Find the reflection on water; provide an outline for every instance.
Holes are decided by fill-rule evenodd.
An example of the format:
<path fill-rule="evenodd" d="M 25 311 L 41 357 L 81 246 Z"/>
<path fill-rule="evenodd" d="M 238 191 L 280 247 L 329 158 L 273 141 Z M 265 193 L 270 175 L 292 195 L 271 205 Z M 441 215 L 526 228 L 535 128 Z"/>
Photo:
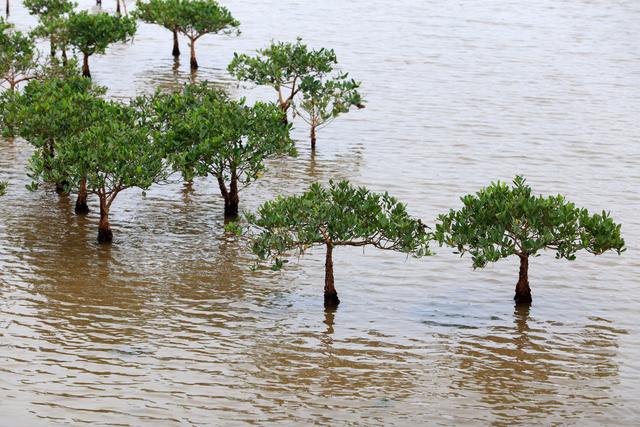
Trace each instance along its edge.
<path fill-rule="evenodd" d="M 0 179 L 12 182 L 0 206 L 0 425 L 295 425 L 636 425 L 640 415 L 640 326 L 638 282 L 640 123 L 637 119 L 640 4 L 634 0 L 612 2 L 507 0 L 498 2 L 402 1 L 394 3 L 328 0 L 321 2 L 227 0 L 226 4 L 243 24 L 241 38 L 205 37 L 198 42 L 200 70 L 190 74 L 186 42 L 180 63 L 172 61 L 170 32 L 143 23 L 133 44 L 117 45 L 90 60 L 95 82 L 109 87 L 109 96 L 122 99 L 205 79 L 249 100 L 274 100 L 274 90 L 235 83 L 225 71 L 234 51 L 249 53 L 273 40 L 292 40 L 299 34 L 313 47 L 334 47 L 345 70 L 362 81 L 368 108 L 341 117 L 320 133 L 317 154 L 310 153 L 307 127 L 295 127 L 299 157 L 272 159 L 264 176 L 241 193 L 241 209 L 253 209 L 274 195 L 299 193 L 315 181 L 348 179 L 397 196 L 427 223 L 442 211 L 459 205 L 459 197 L 495 179 L 524 174 L 541 194 L 561 193 L 591 209 L 607 208 L 622 225 L 629 249 L 624 256 L 582 257 L 570 264 L 545 254 L 532 263 L 530 277 L 536 301 L 529 311 L 513 310 L 512 296 L 517 264 L 507 260 L 482 271 L 471 271 L 468 261 L 439 249 L 438 256 L 416 261 L 401 255 L 345 248 L 335 254 L 336 281 L 344 301 L 337 312 L 324 311 L 322 301 L 323 251 L 313 251 L 281 273 L 249 270 L 253 260 L 244 245 L 223 232 L 222 204 L 216 182 L 198 178 L 190 185 L 173 180 L 144 194 L 134 189 L 121 194 L 111 209 L 115 245 L 96 245 L 97 203 L 92 198 L 87 218 L 73 215 L 73 200 L 45 186 L 33 194 L 25 190 L 30 146 L 21 140 L 0 140 Z M 21 30 L 36 22 L 16 0 L 10 18 Z M 81 7 L 94 8 L 95 1 L 81 0 Z M 103 9 L 114 11 L 115 3 L 105 2 Z"/>
<path fill-rule="evenodd" d="M 451 348 L 456 365 L 456 374 L 452 383 L 452 389 L 467 393 L 477 393 L 479 402 L 491 410 L 484 420 L 496 425 L 510 425 L 540 423 L 548 424 L 562 423 L 568 420 L 582 420 L 601 415 L 617 399 L 612 387 L 618 383 L 619 366 L 615 360 L 618 350 L 618 338 L 627 331 L 613 327 L 609 320 L 591 317 L 586 324 L 578 327 L 569 324 L 540 322 L 530 316 L 528 307 L 516 307 L 513 317 L 513 325 L 498 325 L 480 333 L 464 334 L 456 339 Z"/>

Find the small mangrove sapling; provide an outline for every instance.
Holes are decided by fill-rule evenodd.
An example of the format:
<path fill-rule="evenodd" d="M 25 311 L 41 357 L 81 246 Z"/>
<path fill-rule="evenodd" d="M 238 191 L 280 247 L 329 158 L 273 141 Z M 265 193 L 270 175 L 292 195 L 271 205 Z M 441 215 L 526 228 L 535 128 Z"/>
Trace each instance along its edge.
<path fill-rule="evenodd" d="M 278 94 L 278 104 L 286 114 L 300 91 L 302 80 L 309 77 L 317 79 L 332 72 L 337 62 L 336 53 L 332 50 L 323 48 L 316 50 L 309 49 L 303 42 L 301 38 L 297 38 L 296 43 L 282 42 L 275 42 L 266 48 L 257 51 L 256 56 L 235 53 L 232 62 L 228 65 L 228 71 L 239 80 L 252 82 L 258 85 L 272 86 Z"/>
<path fill-rule="evenodd" d="M 322 76 L 316 77 L 308 76 L 303 79 L 300 86 L 302 97 L 299 103 L 295 106 L 294 115 L 299 115 L 310 127 L 310 137 L 312 150 L 316 149 L 317 130 L 326 126 L 340 115 L 349 111 L 351 107 L 364 108 L 364 101 L 358 90 L 362 83 L 348 78 L 348 73 L 341 73 L 335 76 Z"/>
<path fill-rule="evenodd" d="M 324 297 L 325 307 L 336 307 L 340 301 L 335 287 L 333 267 L 333 249 L 340 246 L 351 246 L 360 247 L 371 246 L 379 249 L 403 252 L 418 257 L 432 254 L 429 249 L 430 234 L 420 220 L 412 217 L 407 213 L 406 206 L 387 193 L 374 193 L 363 187 L 353 187 L 347 180 L 336 183 L 331 182 L 327 188 L 315 183 L 304 194 L 287 197 L 279 197 L 262 205 L 255 214 L 246 214 L 247 220 L 258 232 L 253 239 L 253 251 L 260 260 L 272 260 L 274 269 L 280 269 L 284 264 L 280 257 L 293 251 L 301 255 L 312 246 L 322 246 L 326 248 Z"/>
<path fill-rule="evenodd" d="M 586 209 L 577 207 L 561 195 L 545 197 L 535 196 L 523 177 L 517 176 L 513 181 L 513 186 L 498 181 L 472 195 L 467 195 L 461 198 L 463 205 L 461 209 L 440 215 L 436 226 L 435 237 L 441 245 L 446 244 L 457 249 L 461 256 L 467 252 L 471 254 L 474 268 L 483 268 L 489 263 L 514 255 L 520 259 L 519 279 L 516 285 L 514 300 L 518 304 L 530 304 L 532 300 L 528 277 L 529 258 L 546 249 L 555 250 L 557 259 L 575 260 L 577 251 L 584 250 L 597 256 L 611 249 L 619 254 L 623 252 L 625 243 L 621 236 L 621 226 L 615 223 L 606 211 L 592 215 Z"/>
<path fill-rule="evenodd" d="M 89 65 L 89 57 L 95 54 L 104 54 L 109 45 L 118 42 L 125 42 L 130 40 L 134 35 L 136 31 L 136 21 L 134 18 L 109 15 L 108 13 L 102 12 L 95 14 L 91 14 L 86 11 L 70 14 L 67 23 L 67 29 L 68 43 L 77 49 L 83 56 L 82 74 L 86 77 L 91 77 Z"/>
<path fill-rule="evenodd" d="M 148 189 L 155 183 L 163 181 L 167 175 L 163 156 L 163 152 L 152 137 L 152 130 L 134 107 L 104 100 L 101 115 L 102 119 L 96 122 L 78 135 L 56 144 L 57 155 L 54 165 L 60 168 L 67 178 L 70 186 L 77 189 L 84 180 L 88 192 L 98 196 L 100 204 L 100 218 L 98 232 L 98 243 L 111 243 L 113 236 L 109 220 L 110 209 L 118 194 L 125 190 L 132 188 Z M 40 165 L 34 167 L 41 170 Z"/>
<path fill-rule="evenodd" d="M 14 92 L 19 84 L 39 77 L 40 66 L 38 62 L 38 53 L 32 36 L 19 31 L 14 30 L 13 25 L 6 22 L 0 17 L 0 87 L 7 86 L 10 91 Z"/>
<path fill-rule="evenodd" d="M 177 9 L 178 30 L 189 39 L 190 53 L 190 65 L 192 72 L 198 69 L 195 46 L 197 40 L 208 34 L 216 34 L 221 33 L 226 35 L 233 34 L 239 34 L 239 30 L 240 22 L 234 18 L 226 7 L 219 5 L 217 1 L 213 0 L 180 0 Z"/>
<path fill-rule="evenodd" d="M 173 44 L 172 55 L 177 58 L 180 54 L 178 35 L 179 30 L 178 26 L 179 22 L 178 13 L 180 0 L 154 0 L 144 1 L 138 0 L 136 4 L 136 9 L 134 13 L 135 17 L 147 23 L 156 24 L 163 27 L 172 32 L 173 36 Z"/>
<path fill-rule="evenodd" d="M 14 104 L 16 107 L 10 122 L 16 127 L 16 133 L 37 148 L 33 156 L 40 158 L 37 163 L 43 167 L 32 172 L 42 181 L 55 183 L 59 192 L 63 192 L 68 181 L 63 165 L 54 168 L 57 144 L 77 135 L 102 117 L 96 115 L 96 110 L 101 111 L 99 97 L 105 94 L 106 88 L 95 85 L 88 79 L 76 74 L 29 82 Z M 79 185 L 75 209 L 76 213 L 83 214 L 88 212 L 86 187 Z"/>
<path fill-rule="evenodd" d="M 247 106 L 244 99 L 238 101 L 230 99 L 218 90 L 206 88 L 206 82 L 202 85 L 186 85 L 183 91 L 170 95 L 158 95 L 155 102 L 157 115 L 163 122 L 165 151 L 174 171 L 179 171 L 187 181 L 196 176 L 214 176 L 218 183 L 224 202 L 225 217 L 233 218 L 238 215 L 241 189 L 247 186 L 260 177 L 265 168 L 265 159 L 280 155 L 296 155 L 294 144 L 289 135 L 290 127 L 282 123 L 282 113 L 276 104 L 258 102 L 252 106 Z"/>

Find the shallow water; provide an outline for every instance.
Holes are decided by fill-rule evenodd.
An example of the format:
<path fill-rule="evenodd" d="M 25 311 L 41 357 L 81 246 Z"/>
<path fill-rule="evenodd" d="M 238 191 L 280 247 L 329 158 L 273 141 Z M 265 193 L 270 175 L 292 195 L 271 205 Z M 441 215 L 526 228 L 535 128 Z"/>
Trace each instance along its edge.
<path fill-rule="evenodd" d="M 323 252 L 318 249 L 280 273 L 249 271 L 252 260 L 244 247 L 222 232 L 222 204 L 213 181 L 197 180 L 191 192 L 178 182 L 156 187 L 145 196 L 133 189 L 119 196 L 111 211 L 116 242 L 109 248 L 96 245 L 97 205 L 86 219 L 72 215 L 72 201 L 46 189 L 31 194 L 24 189 L 30 148 L 23 140 L 0 141 L 0 177 L 12 183 L 0 209 L 0 426 L 321 424 L 342 425 L 637 425 L 640 418 L 640 302 L 639 275 L 640 205 L 640 4 L 636 1 L 539 0 L 463 1 L 263 1 L 225 1 L 242 23 L 241 37 L 205 37 L 197 44 L 201 68 L 195 78 L 225 84 L 235 94 L 253 99 L 274 99 L 271 90 L 235 84 L 224 70 L 234 51 L 245 52 L 300 35 L 313 46 L 334 47 L 345 70 L 364 82 L 368 108 L 343 116 L 319 134 L 319 153 L 311 158 L 304 126 L 298 122 L 299 158 L 273 160 L 265 177 L 242 194 L 243 207 L 250 210 L 276 194 L 300 192 L 311 182 L 343 178 L 397 195 L 425 222 L 459 203 L 458 197 L 492 181 L 524 174 L 537 193 L 562 193 L 588 209 L 608 209 L 622 225 L 629 250 L 624 255 L 584 256 L 573 262 L 557 261 L 550 252 L 532 261 L 530 276 L 535 301 L 530 310 L 516 311 L 511 300 L 517 272 L 516 260 L 503 261 L 482 271 L 472 271 L 470 262 L 439 248 L 438 256 L 416 261 L 397 254 L 341 249 L 335 253 L 336 282 L 343 302 L 335 314 L 322 309 Z M 90 62 L 95 81 L 109 87 L 110 96 L 124 98 L 191 79 L 187 61 L 174 68 L 169 31 L 142 24 L 133 44 L 116 46 Z M 22 28 L 34 23 L 16 0 L 10 19 Z"/>

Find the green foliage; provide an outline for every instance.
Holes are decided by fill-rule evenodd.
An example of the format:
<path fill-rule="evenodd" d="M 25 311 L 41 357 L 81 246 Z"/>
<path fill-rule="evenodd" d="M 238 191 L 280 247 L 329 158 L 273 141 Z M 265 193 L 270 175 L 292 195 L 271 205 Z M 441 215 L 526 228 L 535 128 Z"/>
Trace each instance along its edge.
<path fill-rule="evenodd" d="M 152 0 L 145 2 L 138 0 L 136 3 L 136 9 L 132 15 L 145 22 L 159 25 L 171 31 L 177 30 L 179 21 L 178 18 L 178 11 L 180 0 Z"/>
<path fill-rule="evenodd" d="M 549 249 L 556 251 L 556 258 L 564 258 L 574 260 L 577 251 L 584 250 L 597 255 L 609 250 L 614 250 L 619 254 L 623 252 L 625 243 L 621 236 L 621 226 L 613 222 L 607 212 L 592 215 L 585 209 L 578 208 L 561 195 L 545 197 L 532 195 L 532 190 L 520 175 L 513 180 L 513 186 L 497 181 L 473 195 L 462 196 L 463 208 L 439 216 L 435 236 L 441 245 L 446 244 L 457 249 L 462 254 L 470 252 L 475 268 L 482 268 L 488 263 L 513 255 L 528 256 L 537 254 L 540 250 Z"/>
<path fill-rule="evenodd" d="M 238 28 L 240 24 L 231 14 L 227 8 L 218 4 L 216 0 L 180 0 L 178 4 L 176 17 L 178 21 L 178 27 L 179 31 L 189 38 L 193 43 L 201 37 L 208 34 L 218 34 L 216 33 L 228 34 L 239 33 Z"/>
<path fill-rule="evenodd" d="M 125 42 L 131 39 L 134 35 L 136 31 L 136 20 L 130 17 L 112 16 L 107 13 L 102 12 L 95 14 L 91 14 L 86 11 L 70 14 L 67 25 L 69 44 L 73 46 L 79 51 L 88 56 L 95 54 L 103 54 L 109 45 L 116 42 Z"/>
<path fill-rule="evenodd" d="M 15 31 L 12 25 L 7 23 L 0 17 L 0 87 L 7 86 L 12 92 L 16 88 L 18 84 L 38 77 L 38 53 L 31 35 L 26 35 L 19 31 Z"/>
<path fill-rule="evenodd" d="M 152 137 L 152 129 L 147 126 L 136 108 L 118 103 L 98 100 L 90 115 L 93 119 L 89 126 L 76 135 L 57 141 L 55 145 L 56 155 L 54 161 L 48 166 L 49 170 L 46 174 L 53 177 L 64 177 L 71 189 L 76 189 L 82 179 L 86 177 L 87 191 L 108 199 L 109 206 L 118 193 L 126 189 L 134 187 L 148 189 L 151 185 L 164 179 L 166 175 L 162 151 L 156 144 Z M 42 174 L 48 167 L 39 160 L 43 157 L 35 155 L 30 166 L 36 175 Z"/>
<path fill-rule="evenodd" d="M 300 86 L 303 79 L 308 78 L 318 80 L 332 72 L 337 62 L 335 51 L 322 48 L 318 50 L 310 50 L 299 37 L 295 43 L 276 42 L 264 49 L 257 51 L 258 56 L 251 56 L 244 54 L 234 54 L 234 57 L 227 70 L 240 81 L 249 81 L 259 85 L 265 85 L 273 87 L 278 93 L 278 100 L 281 107 L 286 110 L 291 106 L 295 97 L 301 90 Z"/>
<path fill-rule="evenodd" d="M 39 20 L 39 24 L 34 31 L 35 35 L 43 37 L 51 37 L 51 45 L 62 44 L 66 43 L 66 16 L 74 10 L 76 3 L 69 0 L 24 0 L 24 4 L 30 14 L 38 16 Z"/>
<path fill-rule="evenodd" d="M 262 205 L 256 214 L 246 214 L 247 221 L 259 230 L 259 234 L 254 238 L 253 251 L 262 260 L 275 260 L 275 266 L 282 266 L 283 262 L 279 257 L 295 249 L 300 255 L 313 245 L 352 246 L 372 246 L 378 249 L 400 251 L 417 257 L 431 255 L 429 248 L 430 235 L 421 221 L 412 217 L 407 213 L 406 206 L 387 193 L 374 193 L 363 187 L 353 187 L 347 180 L 337 183 L 331 182 L 328 188 L 314 183 L 308 191 L 300 195 L 287 197 L 279 197 Z"/>
<path fill-rule="evenodd" d="M 6 188 L 7 190 L 8 183 L 3 181 L 0 181 L 0 197 L 5 195 L 6 193 Z"/>
<path fill-rule="evenodd" d="M 364 101 L 358 90 L 362 83 L 349 78 L 347 73 L 340 73 L 335 76 L 328 76 L 322 75 L 318 77 L 306 76 L 302 81 L 300 87 L 302 95 L 302 99 L 296 107 L 295 114 L 301 116 L 305 122 L 311 126 L 315 137 L 315 129 L 324 127 L 340 115 L 349 111 L 351 107 L 364 108 Z"/>
<path fill-rule="evenodd" d="M 55 78 L 32 81 L 25 88 L 18 100 L 19 106 L 14 121 L 18 126 L 18 135 L 31 143 L 37 148 L 69 137 L 76 134 L 91 124 L 94 119 L 91 114 L 92 108 L 96 102 L 96 98 L 104 94 L 107 89 L 94 85 L 90 79 L 75 75 L 64 78 Z"/>
<path fill-rule="evenodd" d="M 213 175 L 218 181 L 225 202 L 233 203 L 240 186 L 247 186 L 261 175 L 265 168 L 264 161 L 270 157 L 283 154 L 295 155 L 294 143 L 289 136 L 289 126 L 282 124 L 282 113 L 276 105 L 259 102 L 252 106 L 247 106 L 244 99 L 238 101 L 229 99 L 222 91 L 208 88 L 205 82 L 201 85 L 186 85 L 182 91 L 166 95 L 157 94 L 153 102 L 157 123 L 155 128 L 163 132 L 164 145 L 167 156 L 175 171 L 180 171 L 188 181 L 195 176 Z"/>

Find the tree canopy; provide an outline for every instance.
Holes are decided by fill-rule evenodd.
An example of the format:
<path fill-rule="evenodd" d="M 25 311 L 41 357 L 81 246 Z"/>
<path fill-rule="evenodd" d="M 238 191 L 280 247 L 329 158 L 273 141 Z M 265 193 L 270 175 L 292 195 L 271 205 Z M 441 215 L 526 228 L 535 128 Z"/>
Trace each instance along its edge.
<path fill-rule="evenodd" d="M 180 5 L 180 0 L 153 0 L 145 1 L 137 0 L 134 15 L 136 18 L 148 23 L 160 25 L 173 33 L 173 49 L 172 53 L 175 58 L 180 55 L 177 33 L 178 33 L 179 18 L 178 14 Z"/>
<path fill-rule="evenodd" d="M 334 246 L 374 247 L 383 250 L 399 251 L 419 257 L 431 254 L 429 247 L 430 234 L 423 223 L 409 215 L 405 205 L 387 193 L 374 193 L 363 187 L 354 187 L 347 181 L 335 182 L 331 181 L 327 188 L 315 183 L 304 194 L 287 197 L 279 197 L 262 205 L 255 214 L 246 214 L 247 221 L 258 230 L 253 240 L 253 251 L 260 260 L 272 260 L 274 268 L 278 269 L 284 265 L 281 257 L 292 251 L 300 255 L 313 246 L 322 245 L 327 247 L 325 269 L 325 302 L 329 305 L 335 305 L 339 303 L 334 285 L 332 253 Z"/>
<path fill-rule="evenodd" d="M 258 85 L 272 86 L 278 92 L 278 103 L 285 112 L 290 108 L 296 96 L 300 91 L 303 78 L 319 79 L 324 75 L 331 73 L 337 63 L 337 57 L 333 50 L 322 48 L 317 50 L 309 49 L 307 45 L 302 43 L 302 39 L 298 37 L 295 43 L 283 42 L 275 42 L 266 48 L 257 51 L 256 56 L 235 53 L 232 61 L 228 67 L 228 71 L 239 80 L 252 82 Z"/>
<path fill-rule="evenodd" d="M 322 75 L 318 77 L 309 76 L 303 77 L 300 87 L 302 98 L 295 108 L 294 115 L 299 115 L 310 127 L 310 135 L 312 151 L 316 146 L 317 131 L 329 124 L 340 115 L 346 113 L 353 107 L 360 109 L 364 107 L 364 101 L 358 90 L 362 83 L 349 78 L 347 73 L 340 73 L 335 76 L 328 76 Z"/>
<path fill-rule="evenodd" d="M 95 14 L 91 14 L 86 11 L 71 14 L 67 23 L 67 28 L 68 42 L 83 54 L 83 75 L 87 77 L 91 76 L 88 59 L 92 54 L 103 54 L 108 46 L 113 43 L 120 42 L 125 42 L 131 39 L 134 35 L 136 31 L 136 21 L 134 18 L 118 16 L 113 16 L 103 12 Z"/>
<path fill-rule="evenodd" d="M 38 53 L 31 35 L 15 30 L 12 24 L 7 23 L 0 17 L 0 87 L 8 87 L 9 90 L 14 91 L 19 84 L 37 78 L 39 75 Z"/>
<path fill-rule="evenodd" d="M 43 173 L 64 176 L 70 189 L 77 191 L 83 184 L 89 193 L 97 194 L 100 202 L 100 221 L 98 233 L 98 240 L 103 243 L 110 242 L 113 236 L 109 221 L 109 212 L 112 204 L 119 193 L 127 189 L 136 187 L 144 190 L 167 177 L 163 153 L 152 136 L 152 129 L 136 108 L 116 102 L 98 100 L 98 108 L 94 108 L 92 124 L 80 133 L 55 143 L 56 157 L 48 169 L 40 162 L 41 156 L 34 156 L 31 167 L 37 177 Z"/>
<path fill-rule="evenodd" d="M 497 181 L 473 195 L 467 195 L 461 198 L 464 207 L 439 216 L 435 237 L 441 245 L 446 244 L 457 249 L 460 254 L 471 253 L 474 268 L 483 268 L 486 264 L 514 255 L 521 259 L 521 273 L 516 292 L 516 301 L 526 303 L 531 301 L 528 279 L 528 258 L 546 249 L 555 251 L 556 258 L 575 259 L 577 251 L 584 250 L 597 256 L 611 249 L 619 254 L 623 252 L 625 243 L 621 236 L 621 226 L 615 223 L 607 212 L 592 214 L 568 201 L 562 195 L 550 196 L 535 196 L 523 177 L 517 176 L 513 181 L 513 186 Z"/>
<path fill-rule="evenodd" d="M 55 58 L 56 49 L 59 44 L 62 51 L 63 60 L 66 61 L 66 53 L 67 33 L 66 16 L 73 11 L 76 3 L 69 0 L 25 0 L 24 3 L 30 14 L 38 16 L 39 20 L 39 25 L 35 28 L 33 33 L 40 37 L 49 37 L 50 41 L 51 58 Z"/>
<path fill-rule="evenodd" d="M 260 176 L 265 168 L 265 160 L 270 157 L 284 154 L 295 155 L 294 143 L 289 136 L 289 126 L 282 124 L 282 113 L 276 105 L 258 102 L 251 106 L 247 105 L 245 100 L 232 100 L 219 90 L 211 89 L 205 83 L 201 85 L 186 85 L 182 91 L 167 95 L 157 95 L 155 102 L 157 117 L 163 122 L 165 149 L 174 170 L 181 172 L 187 180 L 197 176 L 213 175 L 216 179 L 225 202 L 225 214 L 232 217 L 238 214 L 239 192 Z"/>
<path fill-rule="evenodd" d="M 196 56 L 195 45 L 196 41 L 207 34 L 239 34 L 239 30 L 240 22 L 234 18 L 226 7 L 222 6 L 215 0 L 181 0 L 177 5 L 177 11 L 178 31 L 185 35 L 190 41 L 190 45 L 191 55 L 190 59 L 191 69 L 194 70 L 198 68 L 198 64 Z"/>

